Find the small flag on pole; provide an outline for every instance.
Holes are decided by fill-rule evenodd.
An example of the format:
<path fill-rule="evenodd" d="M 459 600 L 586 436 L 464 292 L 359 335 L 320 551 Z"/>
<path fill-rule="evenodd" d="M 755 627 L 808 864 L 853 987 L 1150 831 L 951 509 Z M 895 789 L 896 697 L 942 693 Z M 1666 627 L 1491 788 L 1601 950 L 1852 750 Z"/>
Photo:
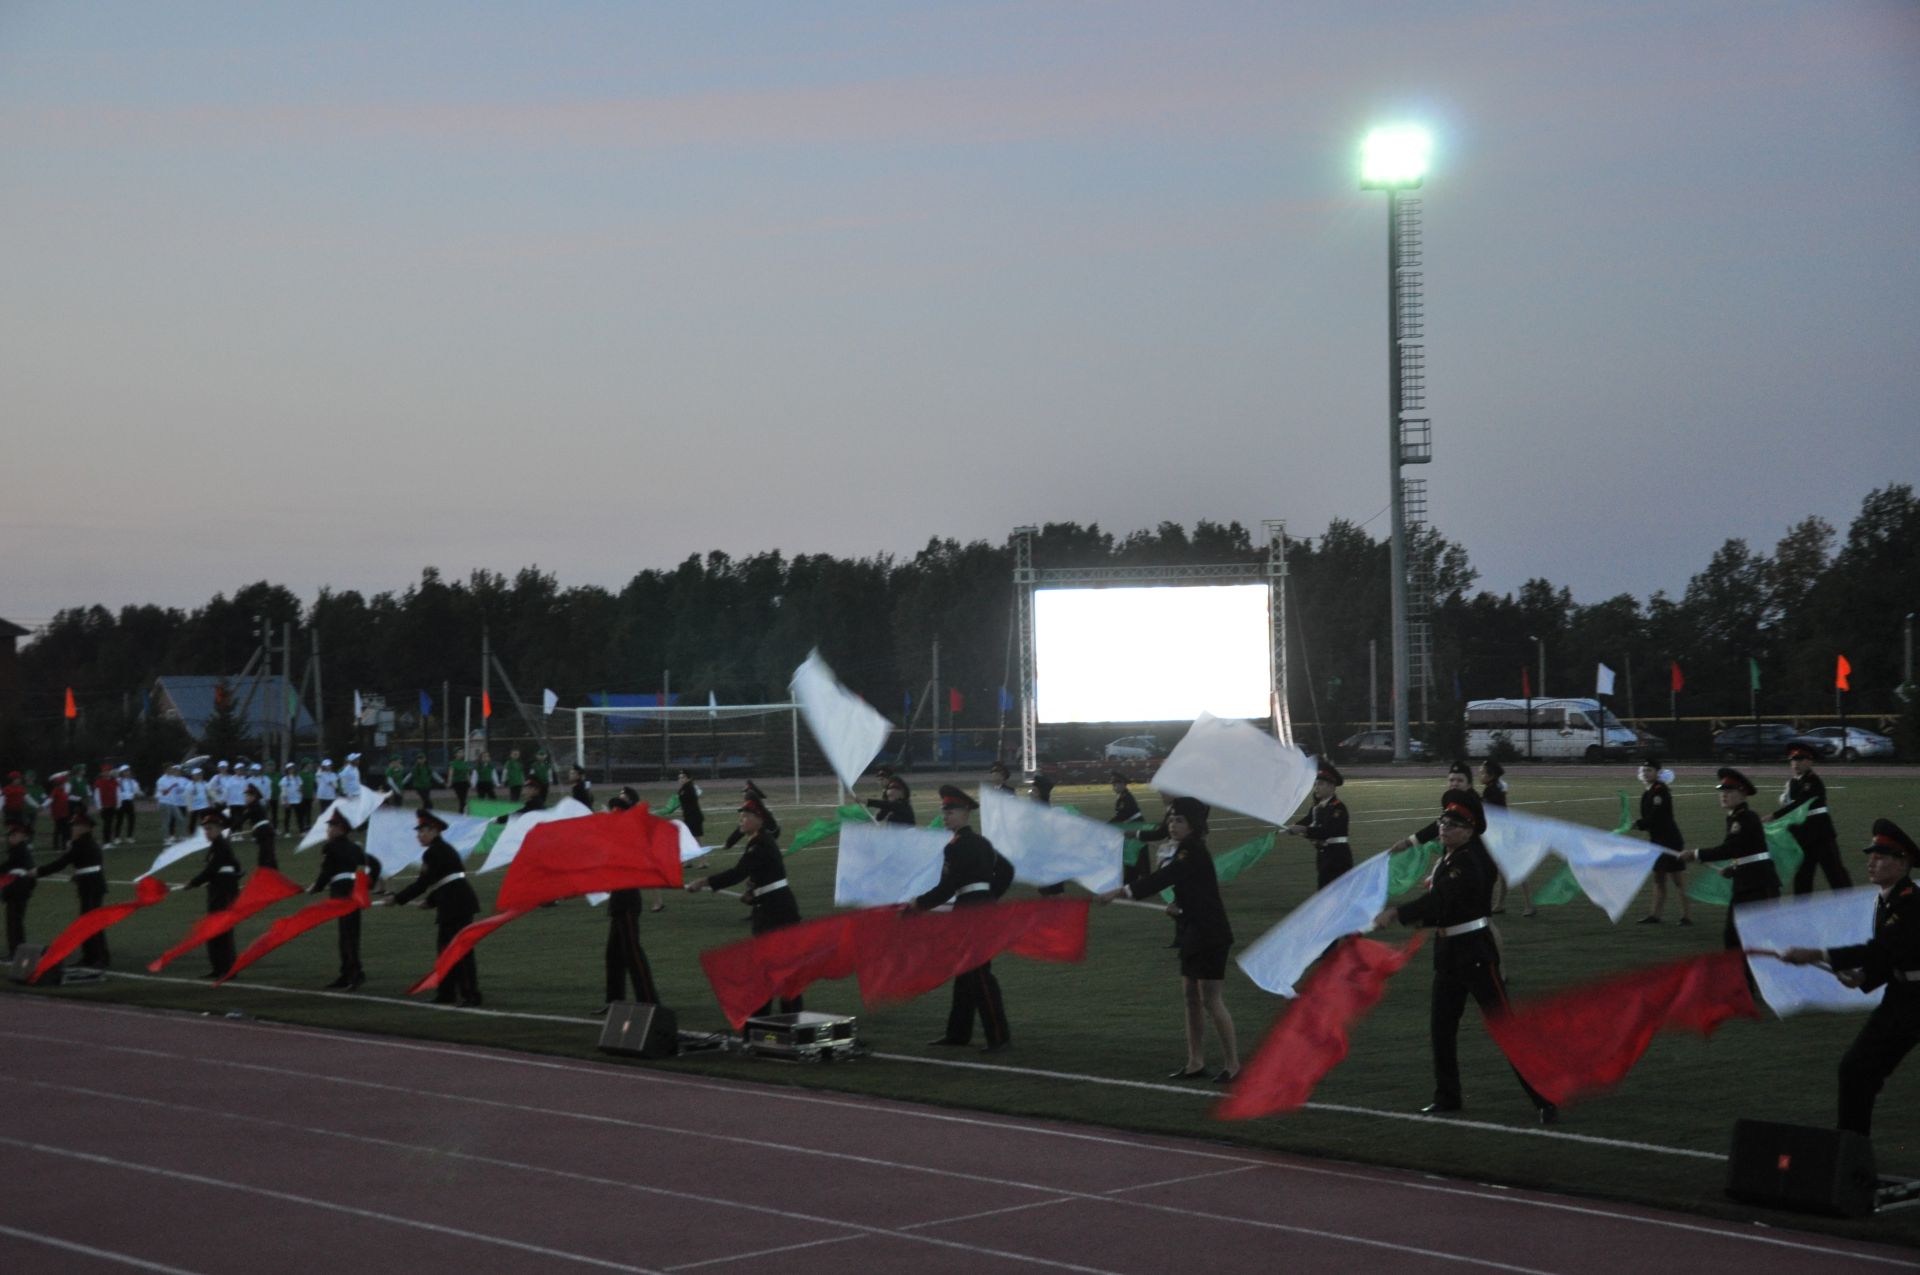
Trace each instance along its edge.
<path fill-rule="evenodd" d="M 1613 695 L 1615 684 L 1615 672 L 1603 662 L 1597 664 L 1596 681 L 1596 695 Z"/>
<path fill-rule="evenodd" d="M 543 696 L 544 714 L 551 715 L 558 706 L 559 698 L 551 689 L 544 689 Z"/>
<path fill-rule="evenodd" d="M 1685 679 L 1680 665 L 1675 661 L 1670 661 L 1670 688 L 1672 692 L 1676 693 L 1684 689 Z"/>
<path fill-rule="evenodd" d="M 1835 683 L 1835 689 L 1839 691 L 1850 691 L 1850 675 L 1853 667 L 1845 656 L 1842 654 L 1837 656 Z"/>
<path fill-rule="evenodd" d="M 949 703 L 950 711 L 957 714 L 963 710 L 964 700 L 962 693 L 957 689 L 949 688 Z"/>
<path fill-rule="evenodd" d="M 1001 712 L 1010 711 L 1014 706 L 1013 698 L 1006 687 L 1002 685 L 998 692 L 998 707 Z"/>
<path fill-rule="evenodd" d="M 1761 680 L 1760 667 L 1756 658 L 1749 657 L 1750 690 L 1757 691 L 1761 686 Z"/>
<path fill-rule="evenodd" d="M 709 717 L 711 721 L 717 719 L 717 697 L 715 692 L 710 689 L 709 696 Z"/>
<path fill-rule="evenodd" d="M 483 689 L 482 702 L 482 712 L 483 720 L 490 719 L 492 712 L 492 706 L 489 692 Z"/>
<path fill-rule="evenodd" d="M 363 717 L 364 703 L 362 694 L 356 689 L 353 694 L 353 717 L 355 722 L 359 723 Z"/>
<path fill-rule="evenodd" d="M 1522 676 L 1523 698 L 1531 699 L 1532 695 L 1529 669 L 1523 665 L 1521 672 Z"/>
<path fill-rule="evenodd" d="M 64 715 L 67 719 L 76 719 L 78 715 L 77 710 L 77 705 L 73 689 L 69 686 L 65 690 Z"/>
<path fill-rule="evenodd" d="M 427 692 L 421 689 L 418 693 L 419 699 L 419 715 L 424 719 L 432 716 L 433 701 Z"/>

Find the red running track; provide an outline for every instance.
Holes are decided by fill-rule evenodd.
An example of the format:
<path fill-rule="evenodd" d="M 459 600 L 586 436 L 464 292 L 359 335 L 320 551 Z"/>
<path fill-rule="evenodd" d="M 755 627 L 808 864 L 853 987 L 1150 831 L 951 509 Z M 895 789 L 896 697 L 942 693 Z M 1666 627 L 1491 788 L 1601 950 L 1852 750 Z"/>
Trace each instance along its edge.
<path fill-rule="evenodd" d="M 1735 1228 L 1679 1215 L 1159 1138 L 480 1049 L 16 996 L 0 997 L 0 1051 L 7 1083 L 0 1111 L 0 1272 L 181 1272 L 250 1275 L 342 1270 L 471 1275 L 476 1271 L 782 1271 L 1047 1272 L 1346 1272 L 1390 1263 L 1393 1271 L 1634 1271 L 1845 1272 L 1916 1266 L 1906 1252 L 1791 1232 Z"/>

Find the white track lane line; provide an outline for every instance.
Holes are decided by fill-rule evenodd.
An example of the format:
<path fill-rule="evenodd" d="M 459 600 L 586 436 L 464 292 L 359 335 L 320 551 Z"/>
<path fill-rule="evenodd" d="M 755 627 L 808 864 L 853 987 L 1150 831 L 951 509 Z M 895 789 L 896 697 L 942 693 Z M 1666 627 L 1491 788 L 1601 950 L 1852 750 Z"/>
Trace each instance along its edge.
<path fill-rule="evenodd" d="M 159 1275 L 201 1275 L 201 1273 L 174 1266 L 158 1263 L 127 1254 L 78 1243 L 39 1233 L 24 1230 L 0 1224 L 0 1236 L 6 1236 L 131 1267 L 139 1270 L 155 1272 Z"/>
<path fill-rule="evenodd" d="M 738 1261 L 761 1258 L 806 1249 L 870 1238 L 866 1234 L 846 1235 L 733 1254 L 670 1266 L 662 1268 L 669 1273 L 696 1269 Z"/>

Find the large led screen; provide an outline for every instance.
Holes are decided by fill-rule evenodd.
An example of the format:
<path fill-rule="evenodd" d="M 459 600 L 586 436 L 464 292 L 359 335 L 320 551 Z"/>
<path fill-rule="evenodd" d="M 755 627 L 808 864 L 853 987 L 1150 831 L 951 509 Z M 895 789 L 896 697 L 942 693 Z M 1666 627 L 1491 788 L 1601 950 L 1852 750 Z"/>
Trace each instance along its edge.
<path fill-rule="evenodd" d="M 1204 711 L 1226 718 L 1262 718 L 1270 715 L 1269 586 L 1262 584 L 1040 589 L 1034 593 L 1037 716 L 1041 723 L 1185 721 Z"/>

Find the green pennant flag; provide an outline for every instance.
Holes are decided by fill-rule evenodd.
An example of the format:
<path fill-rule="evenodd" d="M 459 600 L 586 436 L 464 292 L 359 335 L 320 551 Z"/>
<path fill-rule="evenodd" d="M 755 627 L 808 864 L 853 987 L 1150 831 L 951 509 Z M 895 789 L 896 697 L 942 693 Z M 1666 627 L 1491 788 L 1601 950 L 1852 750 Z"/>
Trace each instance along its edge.
<path fill-rule="evenodd" d="M 1761 686 L 1760 667 L 1756 658 L 1749 657 L 1750 689 L 1757 692 Z"/>
<path fill-rule="evenodd" d="M 1805 802 L 1779 819 L 1763 824 L 1768 850 L 1782 884 L 1789 882 L 1804 858 L 1804 853 L 1792 830 L 1807 818 L 1809 805 Z M 1731 905 L 1731 880 L 1709 863 L 1696 865 L 1702 870 L 1691 875 L 1687 888 L 1688 897 L 1703 903 L 1725 906 Z"/>
<path fill-rule="evenodd" d="M 1277 833 L 1271 831 L 1263 836 L 1215 856 L 1215 868 L 1218 882 L 1223 885 L 1232 881 L 1272 850 L 1276 842 Z M 1170 888 L 1161 892 L 1162 901 L 1172 903 L 1173 893 Z"/>
<path fill-rule="evenodd" d="M 1546 883 L 1532 892 L 1532 902 L 1537 906 L 1559 905 L 1585 897 L 1569 865 L 1563 862 L 1560 871 Z M 1618 795 L 1620 803 L 1620 820 L 1612 831 L 1614 835 L 1626 835 L 1632 830 L 1633 820 L 1628 793 L 1621 791 Z"/>
<path fill-rule="evenodd" d="M 839 827 L 839 820 L 831 818 L 816 818 L 795 834 L 783 854 L 790 855 L 819 842 L 836 833 Z"/>
<path fill-rule="evenodd" d="M 1391 854 L 1389 862 L 1388 898 L 1395 897 L 1420 884 L 1425 878 L 1440 849 L 1439 841 L 1430 841 Z"/>
<path fill-rule="evenodd" d="M 679 812 L 681 808 L 681 800 L 677 791 L 664 808 L 654 813 L 660 818 L 668 818 Z"/>
<path fill-rule="evenodd" d="M 857 803 L 841 806 L 836 809 L 836 817 L 843 822 L 873 822 L 873 817 L 868 807 Z"/>

